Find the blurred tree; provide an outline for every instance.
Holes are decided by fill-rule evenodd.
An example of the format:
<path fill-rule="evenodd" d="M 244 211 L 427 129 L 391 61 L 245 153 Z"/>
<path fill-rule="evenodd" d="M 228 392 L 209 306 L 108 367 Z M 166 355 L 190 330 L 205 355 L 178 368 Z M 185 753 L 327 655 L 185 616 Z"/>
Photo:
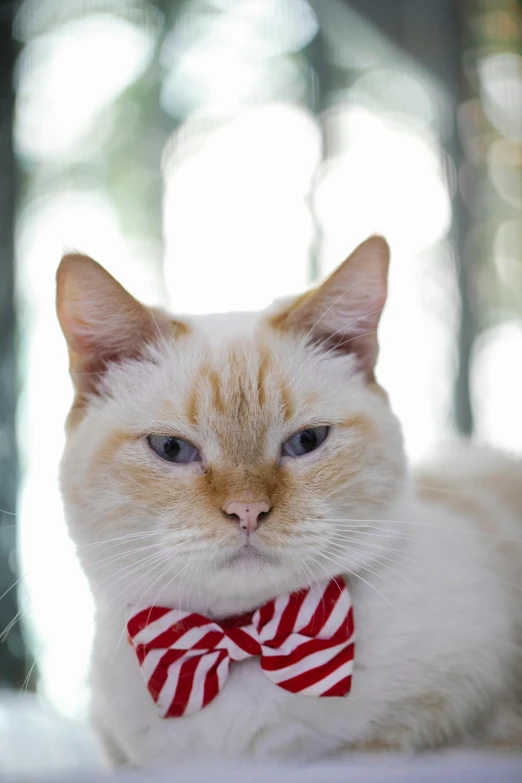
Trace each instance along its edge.
<path fill-rule="evenodd" d="M 397 0 L 391 4 L 388 0 L 345 0 L 347 4 L 369 20 L 379 30 L 439 82 L 444 95 L 436 120 L 438 136 L 454 171 L 460 172 L 463 162 L 463 152 L 457 126 L 459 105 L 463 102 L 462 15 L 455 0 Z M 457 364 L 452 415 L 458 432 L 468 436 L 473 430 L 473 416 L 470 398 L 469 377 L 471 353 L 476 333 L 472 295 L 471 273 L 467 239 L 469 228 L 469 212 L 463 201 L 460 188 L 452 188 L 449 182 L 453 197 L 452 202 L 453 221 L 451 229 L 451 242 L 458 282 L 460 302 L 460 321 L 457 342 Z"/>
<path fill-rule="evenodd" d="M 0 7 L 0 170 L 2 174 L 2 186 L 0 190 L 0 597 L 0 633 L 7 628 L 17 615 L 16 590 L 12 588 L 17 579 L 16 538 L 15 515 L 18 471 L 15 432 L 15 419 L 17 392 L 16 325 L 13 297 L 14 279 L 14 256 L 15 168 L 12 137 L 12 127 L 14 103 L 13 74 L 17 48 L 12 38 L 12 22 L 17 5 L 15 2 L 4 2 Z M 0 644 L 0 685 L 21 686 L 25 676 L 24 647 L 19 623 L 15 623 L 7 635 L 5 644 Z"/>

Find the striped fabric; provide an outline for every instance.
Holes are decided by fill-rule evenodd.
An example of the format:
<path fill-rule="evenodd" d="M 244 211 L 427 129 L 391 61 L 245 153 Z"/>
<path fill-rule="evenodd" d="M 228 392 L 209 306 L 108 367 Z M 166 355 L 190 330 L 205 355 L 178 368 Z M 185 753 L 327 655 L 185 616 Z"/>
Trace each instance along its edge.
<path fill-rule="evenodd" d="M 329 697 L 345 696 L 350 691 L 354 656 L 353 610 L 346 584 L 340 576 L 327 582 L 315 584 L 285 597 L 274 599 L 254 612 L 218 622 L 210 620 L 199 614 L 155 606 L 140 610 L 130 618 L 127 628 L 130 642 L 134 646 L 147 687 L 163 718 L 178 717 L 195 713 L 210 703 L 226 683 L 231 662 L 241 661 L 254 656 L 260 656 L 260 664 L 267 678 L 280 687 L 292 693 Z"/>

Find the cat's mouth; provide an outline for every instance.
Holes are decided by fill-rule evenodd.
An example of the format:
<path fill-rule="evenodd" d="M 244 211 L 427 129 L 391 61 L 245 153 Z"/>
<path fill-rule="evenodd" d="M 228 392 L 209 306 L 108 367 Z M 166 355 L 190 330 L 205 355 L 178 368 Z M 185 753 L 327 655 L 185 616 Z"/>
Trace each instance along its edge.
<path fill-rule="evenodd" d="M 275 557 L 263 551 L 249 541 L 247 541 L 224 560 L 224 565 L 229 567 L 234 566 L 245 566 L 257 564 L 275 565 L 276 561 Z"/>

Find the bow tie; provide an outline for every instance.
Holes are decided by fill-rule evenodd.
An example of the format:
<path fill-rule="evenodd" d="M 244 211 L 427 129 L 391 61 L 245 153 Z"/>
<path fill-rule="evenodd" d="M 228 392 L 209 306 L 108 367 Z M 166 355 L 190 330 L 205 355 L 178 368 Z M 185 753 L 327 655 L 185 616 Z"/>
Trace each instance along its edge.
<path fill-rule="evenodd" d="M 292 693 L 327 697 L 347 695 L 350 691 L 354 656 L 353 610 L 346 584 L 340 576 L 327 582 L 317 583 L 281 598 L 273 599 L 254 612 L 220 621 L 210 620 L 199 614 L 157 606 L 142 609 L 132 616 L 127 625 L 129 640 L 135 649 L 147 687 L 163 718 L 178 717 L 195 713 L 210 703 L 225 685 L 231 663 L 259 655 L 262 671 L 272 683 Z"/>

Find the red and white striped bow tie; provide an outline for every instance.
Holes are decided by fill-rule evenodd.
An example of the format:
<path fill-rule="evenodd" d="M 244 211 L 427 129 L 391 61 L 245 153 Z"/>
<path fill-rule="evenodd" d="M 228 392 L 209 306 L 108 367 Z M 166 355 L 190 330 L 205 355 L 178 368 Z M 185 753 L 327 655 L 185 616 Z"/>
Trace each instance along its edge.
<path fill-rule="evenodd" d="M 198 712 L 216 697 L 228 677 L 230 662 L 241 661 L 253 656 L 260 656 L 261 667 L 269 680 L 291 693 L 330 697 L 346 696 L 350 690 L 354 655 L 353 611 L 349 594 L 344 580 L 339 577 L 270 601 L 255 612 L 217 622 L 198 614 L 156 606 L 142 609 L 130 618 L 127 626 L 130 641 L 134 647 L 149 691 L 164 718 L 177 717 Z"/>

